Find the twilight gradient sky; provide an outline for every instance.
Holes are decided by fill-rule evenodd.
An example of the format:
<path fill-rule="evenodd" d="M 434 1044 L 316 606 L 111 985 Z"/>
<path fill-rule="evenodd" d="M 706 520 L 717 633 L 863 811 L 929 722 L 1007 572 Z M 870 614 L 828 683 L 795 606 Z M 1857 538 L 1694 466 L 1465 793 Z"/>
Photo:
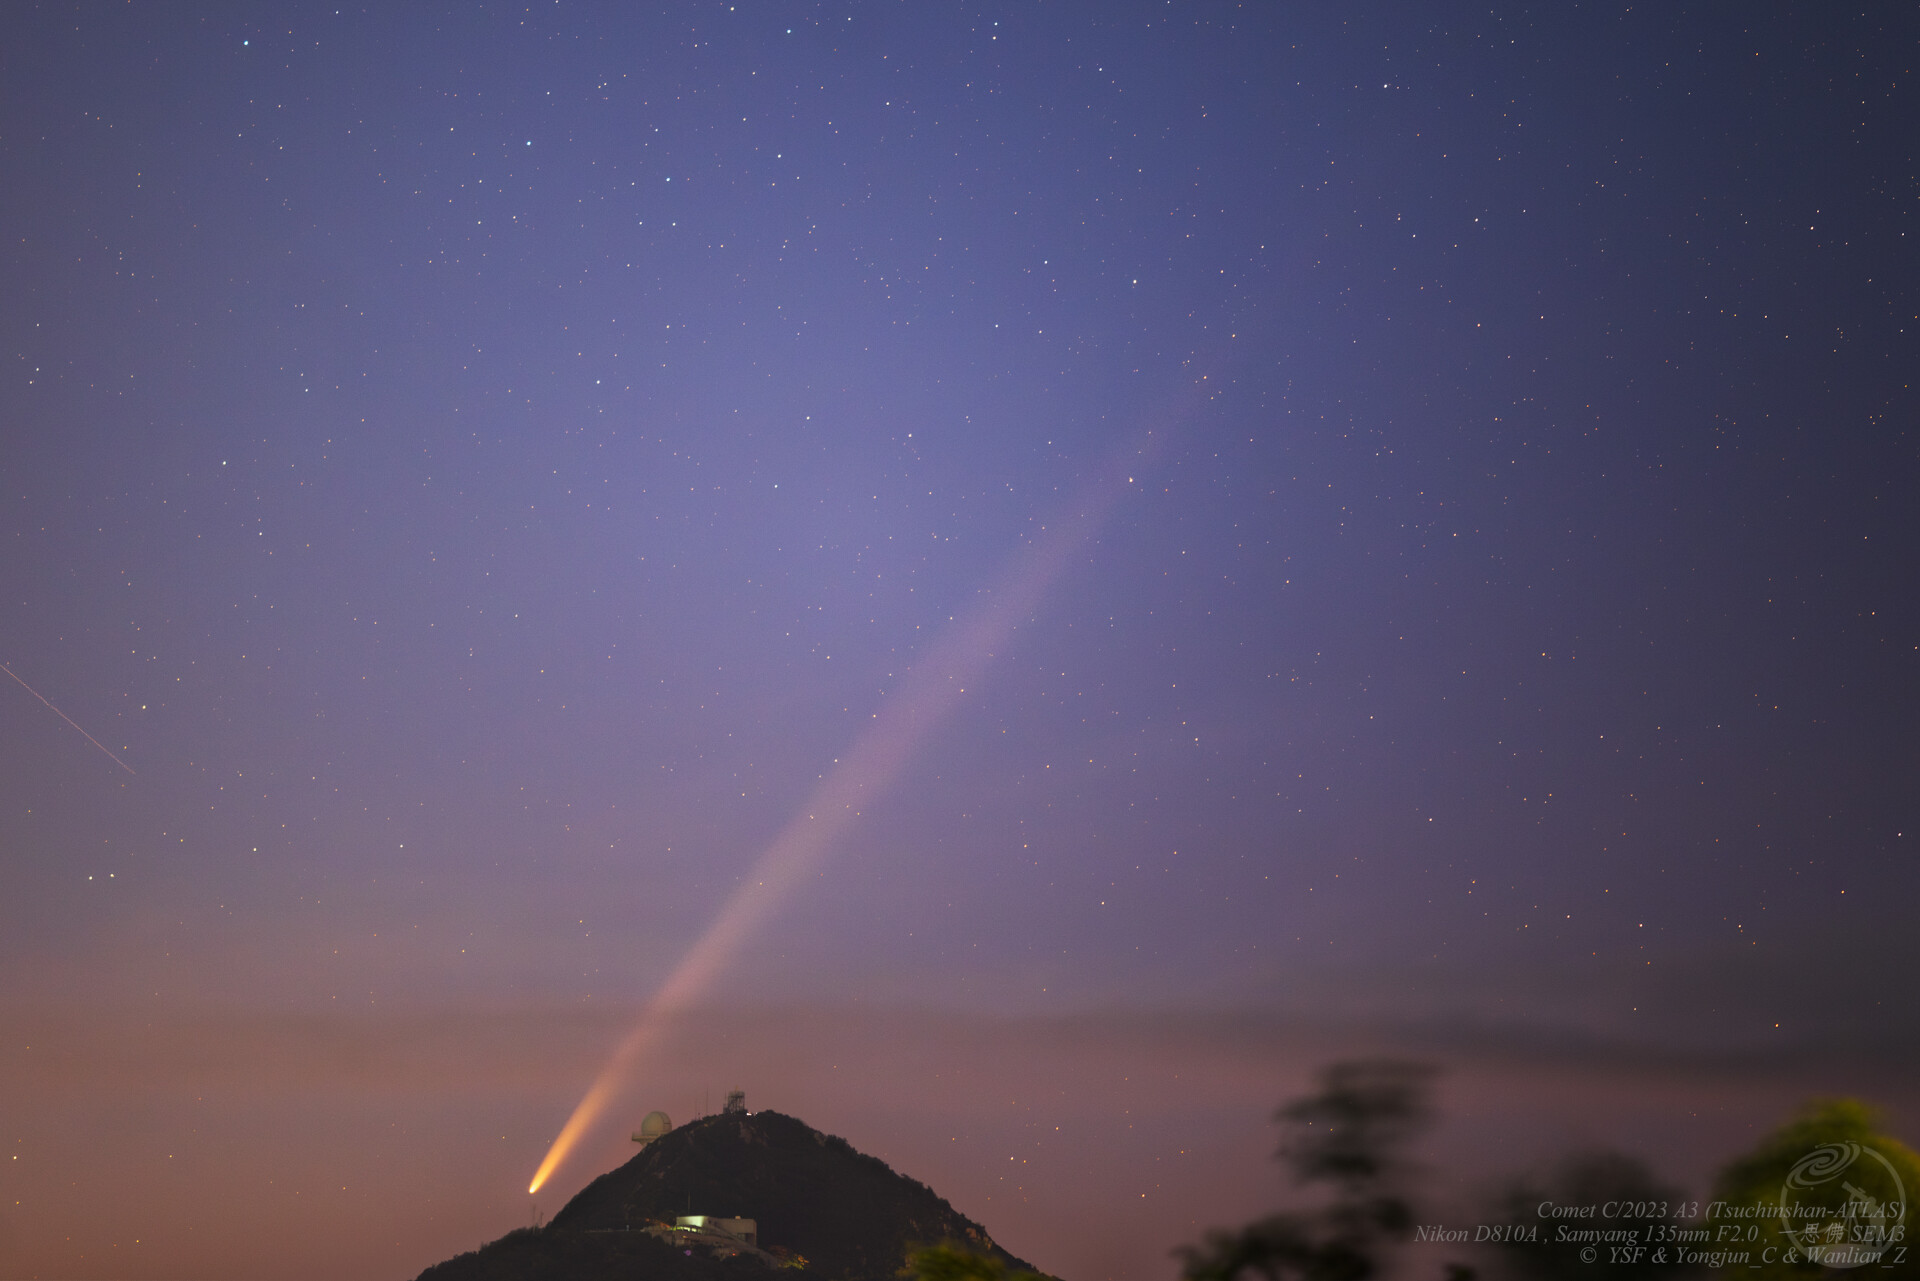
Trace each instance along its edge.
<path fill-rule="evenodd" d="M 1729 1152 L 1668 1118 L 1720 1097 L 1726 1134 L 1771 1121 L 1795 1096 L 1769 1065 L 1816 1064 L 1812 1088 L 1850 1088 L 1916 1048 L 1916 403 L 1920 214 L 1914 14 L 1909 8 L 1128 3 L 565 3 L 493 6 L 11 4 L 0 16 L 0 662 L 127 764 L 131 776 L 14 681 L 0 681 L 0 1125 L 0 1272 L 73 1276 L 401 1276 L 524 1221 L 530 1172 L 639 1009 L 930 650 L 1006 600 L 1025 563 L 1094 510 L 936 724 L 701 996 L 709 1012 L 633 1084 L 631 1104 L 690 1114 L 735 1084 L 926 1179 L 1020 1252 L 1073 1278 L 1168 1276 L 1165 1247 L 1271 1200 L 1265 1112 L 1341 1046 L 1418 1045 L 1460 1067 L 1455 1110 L 1546 1143 L 1612 1116 L 1692 1178 Z M 628 1151 L 623 1112 L 556 1178 L 546 1210 Z M 1004 1162 L 1043 1136 L 1049 1167 L 1009 1193 Z"/>

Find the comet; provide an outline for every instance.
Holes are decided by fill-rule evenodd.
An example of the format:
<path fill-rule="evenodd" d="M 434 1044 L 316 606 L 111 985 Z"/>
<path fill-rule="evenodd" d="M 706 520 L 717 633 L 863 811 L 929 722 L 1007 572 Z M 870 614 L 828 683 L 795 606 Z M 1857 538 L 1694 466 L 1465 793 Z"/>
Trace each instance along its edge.
<path fill-rule="evenodd" d="M 2 671 L 84 737 L 93 745 L 105 754 L 130 775 L 135 775 L 135 771 L 122 760 L 16 674 L 4 664 L 0 662 L 0 671 Z"/>
<path fill-rule="evenodd" d="M 548 1150 L 527 1191 L 534 1194 L 549 1180 L 655 1049 L 674 1018 L 692 1009 L 747 941 L 755 936 L 804 880 L 817 870 L 857 815 L 878 802 L 937 728 L 956 709 L 1022 620 L 1029 617 L 1080 547 L 1092 537 L 1165 438 L 1149 430 L 1131 440 L 1052 525 L 1045 527 L 1016 554 L 1002 582 L 984 592 L 971 611 L 955 620 L 882 705 L 866 729 L 764 851 L 747 876 L 645 1006 L 637 1024 L 619 1044 Z M 1212 390 L 1197 380 L 1184 400 L 1188 408 Z"/>

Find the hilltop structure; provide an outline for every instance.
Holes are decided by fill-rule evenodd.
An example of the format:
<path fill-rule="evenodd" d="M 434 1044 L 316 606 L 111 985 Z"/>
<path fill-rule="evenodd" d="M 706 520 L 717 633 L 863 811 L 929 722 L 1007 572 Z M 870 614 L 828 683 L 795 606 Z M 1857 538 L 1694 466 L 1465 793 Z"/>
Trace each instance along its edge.
<path fill-rule="evenodd" d="M 672 1124 L 667 1114 L 662 1111 L 656 1110 L 648 1113 L 642 1122 L 640 1129 L 631 1135 L 631 1140 L 643 1146 L 661 1137 L 672 1129 Z"/>

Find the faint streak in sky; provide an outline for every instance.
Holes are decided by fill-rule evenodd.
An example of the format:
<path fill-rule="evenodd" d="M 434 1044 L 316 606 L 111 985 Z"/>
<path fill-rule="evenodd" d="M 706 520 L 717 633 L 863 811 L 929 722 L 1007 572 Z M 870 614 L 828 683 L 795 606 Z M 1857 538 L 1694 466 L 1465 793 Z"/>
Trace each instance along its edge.
<path fill-rule="evenodd" d="M 51 710 L 129 774 L 135 776 L 135 771 L 63 712 L 35 690 L 4 664 L 0 662 L 0 669 Z"/>
<path fill-rule="evenodd" d="M 907 675 L 902 687 L 882 704 L 872 723 L 773 841 L 709 927 L 652 997 L 635 1028 L 621 1043 L 559 1133 L 534 1176 L 528 1193 L 537 1192 L 602 1114 L 655 1046 L 672 1018 L 689 1010 L 739 950 L 769 919 L 807 874 L 815 870 L 854 817 L 880 800 L 914 753 L 959 703 L 962 696 L 1062 572 L 1073 552 L 1091 537 L 1164 439 L 1148 430 L 1114 455 L 1110 465 L 1081 492 L 1080 500 L 1017 555 L 1008 578 L 948 630 Z M 1188 408 L 1206 394 L 1197 381 Z"/>

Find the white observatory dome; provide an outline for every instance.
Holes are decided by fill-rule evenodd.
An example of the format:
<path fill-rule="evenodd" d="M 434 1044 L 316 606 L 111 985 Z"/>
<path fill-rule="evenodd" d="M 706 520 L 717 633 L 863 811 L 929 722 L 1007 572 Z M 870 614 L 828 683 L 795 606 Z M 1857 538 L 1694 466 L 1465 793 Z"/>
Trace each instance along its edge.
<path fill-rule="evenodd" d="M 645 1145 L 661 1137 L 671 1130 L 672 1124 L 667 1114 L 662 1111 L 656 1110 L 647 1114 L 643 1120 L 640 1129 L 631 1136 L 632 1141 Z"/>

